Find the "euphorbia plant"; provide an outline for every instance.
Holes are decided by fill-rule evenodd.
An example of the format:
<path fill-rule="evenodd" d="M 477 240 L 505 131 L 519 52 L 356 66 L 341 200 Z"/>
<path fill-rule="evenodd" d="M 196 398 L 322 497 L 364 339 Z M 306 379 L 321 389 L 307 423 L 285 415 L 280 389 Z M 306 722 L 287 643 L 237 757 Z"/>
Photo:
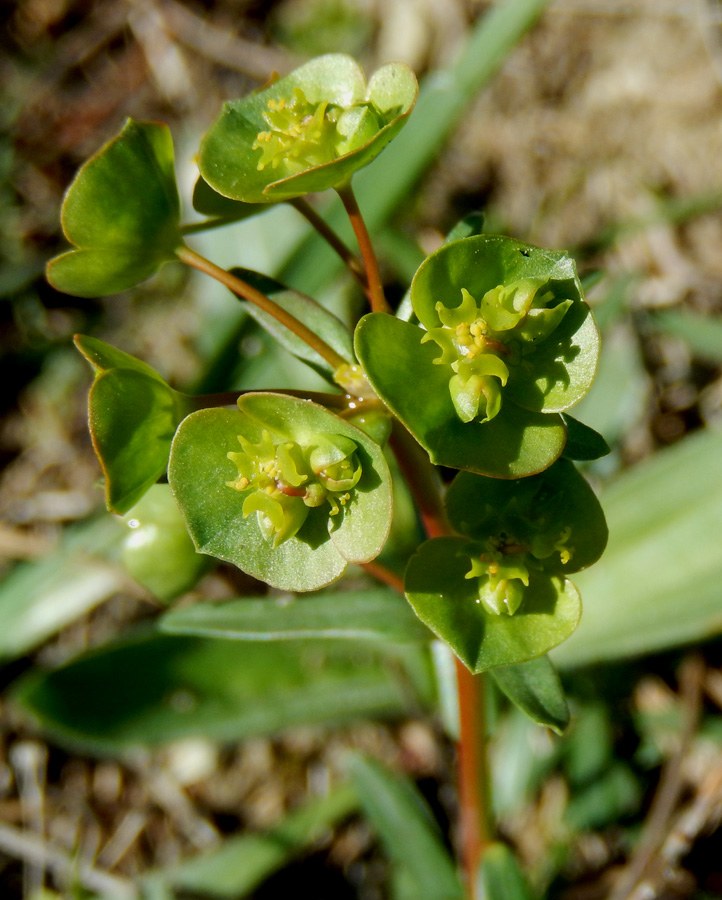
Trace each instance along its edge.
<path fill-rule="evenodd" d="M 193 397 L 177 392 L 146 364 L 92 337 L 77 336 L 76 345 L 96 370 L 90 397 L 90 427 L 105 478 L 107 506 L 155 538 L 167 528 L 169 553 L 189 554 L 178 526 L 178 511 L 198 554 L 231 563 L 275 588 L 303 592 L 329 586 L 354 562 L 404 592 L 418 617 L 459 659 L 461 782 L 465 869 L 470 892 L 487 830 L 482 792 L 480 672 L 497 670 L 499 687 L 543 724 L 560 729 L 566 716 L 561 686 L 545 653 L 572 633 L 580 617 L 580 597 L 568 576 L 597 560 L 607 539 L 600 505 L 571 460 L 595 458 L 606 450 L 603 439 L 566 413 L 593 384 L 600 340 L 571 257 L 541 249 L 470 226 L 458 230 L 418 268 L 406 302 L 395 316 L 386 301 L 372 245 L 351 189 L 352 174 L 372 160 L 405 124 L 416 97 L 416 81 L 405 64 L 385 65 L 367 82 L 353 59 L 333 54 L 311 62 L 248 98 L 229 103 L 202 142 L 193 205 L 209 219 L 197 225 L 181 226 L 170 136 L 164 125 L 131 122 L 80 170 L 63 203 L 63 226 L 75 248 L 49 263 L 48 279 L 60 289 L 91 297 L 132 287 L 175 259 L 215 277 L 235 293 L 276 340 L 328 380 L 328 393 L 272 386 L 264 391 Z M 368 296 L 371 309 L 351 331 L 314 299 L 255 271 L 219 268 L 185 243 L 194 232 L 263 212 L 277 202 L 292 202 L 329 241 Z M 392 518 L 391 458 L 413 497 L 428 538 L 411 555 L 403 578 L 382 560 Z M 304 198 L 329 188 L 340 194 L 358 238 L 360 259 L 338 238 Z M 126 553 L 140 579 L 165 600 L 189 586 L 205 567 L 188 565 L 167 591 L 149 571 L 147 554 L 135 562 L 131 546 Z M 155 485 L 167 477 L 176 507 L 168 508 L 168 487 Z M 528 704 L 529 692 L 545 699 Z"/>

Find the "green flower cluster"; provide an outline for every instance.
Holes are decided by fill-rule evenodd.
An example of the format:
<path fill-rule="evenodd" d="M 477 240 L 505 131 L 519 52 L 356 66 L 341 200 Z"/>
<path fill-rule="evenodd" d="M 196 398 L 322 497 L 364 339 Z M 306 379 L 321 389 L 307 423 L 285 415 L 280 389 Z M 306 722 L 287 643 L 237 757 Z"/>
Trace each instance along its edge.
<path fill-rule="evenodd" d="M 557 572 L 571 560 L 574 550 L 568 543 L 571 536 L 571 527 L 565 527 L 555 535 L 550 536 L 539 532 L 529 534 L 529 529 L 524 528 L 530 539 L 518 538 L 505 530 L 484 542 L 484 550 L 476 557 L 471 557 L 471 567 L 465 575 L 466 579 L 478 578 L 478 600 L 487 612 L 498 615 L 505 613 L 512 616 L 520 607 L 529 584 L 530 568 L 538 571 Z"/>
<path fill-rule="evenodd" d="M 304 447 L 294 441 L 284 441 L 274 444 L 268 431 L 264 430 L 259 444 L 253 444 L 241 435 L 237 436 L 243 451 L 229 452 L 227 456 L 238 468 L 239 476 L 232 481 L 226 482 L 227 486 L 246 494 L 242 509 L 243 516 L 247 517 L 255 512 L 262 535 L 275 548 L 296 534 L 305 522 L 310 510 L 328 503 L 331 507 L 329 515 L 335 517 L 351 498 L 351 492 L 361 478 L 362 468 L 356 455 L 357 445 L 350 439 L 337 434 L 316 435 L 312 445 Z"/>
<path fill-rule="evenodd" d="M 290 98 L 270 99 L 262 116 L 269 129 L 258 134 L 251 149 L 263 151 L 256 168 L 261 171 L 270 165 L 273 170 L 280 168 L 284 176 L 289 176 L 313 167 L 326 164 L 361 147 L 373 138 L 379 130 L 395 118 L 400 110 L 396 108 L 382 112 L 370 101 L 355 102 L 345 108 L 324 100 L 314 103 L 308 101 L 301 87 L 295 87 Z"/>
<path fill-rule="evenodd" d="M 456 413 L 463 422 L 490 421 L 499 413 L 502 404 L 501 389 L 507 383 L 511 367 L 520 365 L 559 325 L 573 301 L 569 298 L 548 306 L 555 298 L 551 291 L 542 289 L 548 282 L 544 279 L 524 279 L 495 287 L 485 293 L 479 303 L 466 289 L 462 287 L 462 303 L 451 310 L 440 301 L 434 307 L 441 326 L 429 325 L 420 342 L 435 341 L 443 352 L 434 362 L 439 365 L 449 365 L 454 373 L 449 380 L 449 389 Z"/>

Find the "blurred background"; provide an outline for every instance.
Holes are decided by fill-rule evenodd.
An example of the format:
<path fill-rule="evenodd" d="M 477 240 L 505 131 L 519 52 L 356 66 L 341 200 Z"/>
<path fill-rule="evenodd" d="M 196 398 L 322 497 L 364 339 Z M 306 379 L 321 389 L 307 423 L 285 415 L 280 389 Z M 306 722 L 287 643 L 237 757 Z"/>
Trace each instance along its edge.
<path fill-rule="evenodd" d="M 624 863 L 670 757 L 680 769 L 658 846 L 695 802 L 698 816 L 688 843 L 656 886 L 658 896 L 720 896 L 722 871 L 715 829 L 722 802 L 720 680 L 722 473 L 722 251 L 722 9 L 713 0 L 552 0 L 548 3 L 469 0 L 206 0 L 3 0 L 0 4 L 0 376 L 0 647 L 4 689 L 29 672 L 46 671 L 157 616 L 159 603 L 125 574 L 117 560 L 117 532 L 104 516 L 98 468 L 87 433 L 86 401 L 91 372 L 72 346 L 73 333 L 93 334 L 145 360 L 179 390 L 315 385 L 296 365 L 278 357 L 222 291 L 172 265 L 131 294 L 89 301 L 57 293 L 43 280 L 44 263 L 66 247 L 58 222 L 62 196 L 78 167 L 131 118 L 168 122 L 174 137 L 179 183 L 188 221 L 198 142 L 226 100 L 239 97 L 321 52 L 351 52 L 369 73 L 391 59 L 409 62 L 430 99 L 419 106 L 415 137 L 430 147 L 423 160 L 399 143 L 396 165 L 409 176 L 391 207 L 374 209 L 374 167 L 359 185 L 359 203 L 371 215 L 390 298 L 400 300 L 417 265 L 462 215 L 483 209 L 487 230 L 575 254 L 606 341 L 598 383 L 574 413 L 605 434 L 613 453 L 588 469 L 611 519 L 627 529 L 583 589 L 589 626 L 558 655 L 576 704 L 577 724 L 565 747 L 506 718 L 496 752 L 502 758 L 518 747 L 515 779 L 500 775 L 502 831 L 518 849 L 536 888 L 569 897 L 606 897 L 609 871 Z M 399 703 L 383 721 L 346 725 L 339 732 L 299 726 L 217 742 L 190 734 L 152 750 L 135 735 L 98 745 L 97 734 L 46 739 L 34 716 L 12 701 L 0 706 L 0 884 L 5 898 L 128 896 L 140 874 L 163 871 L 201 850 L 220 848 L 228 835 L 272 827 L 309 794 L 322 793 L 345 747 L 360 747 L 411 775 L 445 825 L 454 818 L 453 749 L 434 716 Z M 276 897 L 303 882 L 318 897 L 388 897 L 388 866 L 369 824 L 353 816 L 334 832 L 327 821 L 294 868 L 270 867 L 269 879 L 222 896 Z M 354 318 L 361 299 L 336 275 L 319 284 L 304 265 L 306 227 L 290 209 L 200 237 L 198 245 L 222 265 L 249 265 L 284 277 Z M 243 574 L 223 566 L 201 583 L 204 596 L 220 600 L 258 589 Z M 476 44 L 485 20 L 519 6 L 518 42 L 501 31 Z M 157 897 L 205 896 L 208 889 L 164 884 Z M 458 111 L 443 116 L 446 82 L 462 86 Z M 711 637 L 697 657 L 676 645 Z"/>

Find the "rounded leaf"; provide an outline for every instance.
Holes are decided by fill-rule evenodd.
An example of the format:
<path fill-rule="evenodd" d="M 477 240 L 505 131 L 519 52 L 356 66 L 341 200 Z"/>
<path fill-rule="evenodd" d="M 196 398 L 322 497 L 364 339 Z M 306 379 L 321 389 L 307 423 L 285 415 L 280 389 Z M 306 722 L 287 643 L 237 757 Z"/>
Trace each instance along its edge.
<path fill-rule="evenodd" d="M 459 473 L 450 486 L 445 499 L 449 521 L 456 530 L 476 541 L 497 540 L 502 533 L 508 543 L 525 548 L 524 552 L 534 555 L 544 569 L 555 574 L 564 574 L 580 571 L 598 560 L 607 544 L 608 531 L 604 514 L 599 501 L 588 483 L 568 459 L 560 459 L 544 472 L 514 481 L 502 481 L 465 472 Z"/>
<path fill-rule="evenodd" d="M 565 578 L 540 572 L 531 573 L 522 604 L 513 615 L 491 613 L 479 599 L 476 579 L 467 578 L 470 560 L 479 553 L 479 545 L 462 538 L 444 537 L 425 542 L 410 560 L 405 577 L 406 596 L 420 619 L 441 639 L 445 641 L 464 664 L 475 674 L 497 667 L 516 664 L 541 656 L 570 636 L 577 626 L 581 613 L 581 601 L 576 588 Z"/>
<path fill-rule="evenodd" d="M 380 313 L 371 313 L 360 320 L 355 333 L 355 350 L 369 381 L 378 395 L 428 452 L 433 463 L 463 469 L 498 478 L 520 478 L 545 469 L 561 455 L 565 441 L 565 429 L 560 416 L 529 411 L 512 402 L 504 403 L 498 415 L 486 422 L 472 421 L 464 422 L 459 418 L 449 390 L 449 379 L 445 367 L 433 364 L 439 347 L 429 342 L 423 343 L 424 331 L 417 326 Z"/>
<path fill-rule="evenodd" d="M 179 228 L 180 207 L 175 179 L 172 139 L 166 125 L 155 123 L 140 123 L 129 119 L 120 133 L 82 166 L 66 194 L 61 213 L 62 226 L 67 239 L 77 248 L 50 261 L 47 270 L 48 280 L 56 289 L 81 296 L 94 297 L 127 289 L 149 277 L 164 263 L 175 258 L 175 249 L 182 244 Z"/>
<path fill-rule="evenodd" d="M 584 299 L 573 260 L 565 253 L 541 249 L 499 235 L 477 235 L 447 244 L 427 258 L 415 274 L 411 290 L 412 307 L 436 349 L 435 359 L 450 380 L 456 372 L 468 378 L 484 357 L 493 356 L 503 361 L 509 376 L 501 380 L 502 405 L 506 398 L 529 410 L 539 412 L 562 412 L 586 395 L 595 377 L 599 352 L 599 334 L 591 312 Z"/>
<path fill-rule="evenodd" d="M 225 560 L 273 586 L 289 590 L 314 590 L 339 578 L 349 562 L 365 562 L 375 557 L 383 547 L 389 528 L 391 512 L 391 481 L 381 449 L 364 433 L 315 404 L 278 394 L 247 394 L 238 401 L 239 410 L 209 409 L 196 412 L 185 420 L 174 438 L 168 478 L 198 550 Z M 349 450 L 346 440 L 354 443 L 352 487 L 338 492 L 317 481 L 306 463 L 313 450 L 322 443 L 326 450 L 337 435 L 345 453 Z M 278 504 L 278 526 L 253 497 L 263 495 Z M 272 472 L 268 489 L 261 478 L 262 472 Z M 279 535 L 289 522 L 292 528 Z"/>
<path fill-rule="evenodd" d="M 289 199 L 345 184 L 355 171 L 371 162 L 404 124 L 416 100 L 417 84 L 411 68 L 402 63 L 391 63 L 380 69 L 366 85 L 363 73 L 354 59 L 342 54 L 329 54 L 313 60 L 261 91 L 240 100 L 226 103 L 223 112 L 203 140 L 199 160 L 202 177 L 216 191 L 226 197 L 250 203 L 266 203 Z"/>

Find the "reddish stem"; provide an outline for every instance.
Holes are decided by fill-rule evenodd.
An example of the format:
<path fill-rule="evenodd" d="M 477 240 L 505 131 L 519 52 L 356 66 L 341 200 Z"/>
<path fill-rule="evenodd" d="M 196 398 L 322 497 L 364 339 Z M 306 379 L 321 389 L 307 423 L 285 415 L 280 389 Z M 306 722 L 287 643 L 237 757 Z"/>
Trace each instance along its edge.
<path fill-rule="evenodd" d="M 216 265 L 191 249 L 184 245 L 175 250 L 179 260 L 213 277 L 238 296 L 258 306 L 299 337 L 323 358 L 336 370 L 348 364 L 343 358 L 310 329 L 264 294 L 238 277 Z"/>
<path fill-rule="evenodd" d="M 350 181 L 344 187 L 335 188 L 347 212 L 357 240 L 366 272 L 368 283 L 368 293 L 372 311 L 389 313 L 390 309 L 386 301 L 377 260 L 370 237 L 351 186 Z"/>
<path fill-rule="evenodd" d="M 306 219 L 337 254 L 342 260 L 350 272 L 367 294 L 369 293 L 368 280 L 364 266 L 358 258 L 346 245 L 328 224 L 304 198 L 299 197 L 289 201 Z"/>
<path fill-rule="evenodd" d="M 403 595 L 404 589 L 403 578 L 376 561 L 366 563 L 362 564 L 362 568 L 380 581 Z"/>
<path fill-rule="evenodd" d="M 459 762 L 458 777 L 461 836 L 461 856 L 469 896 L 475 898 L 479 864 L 485 850 L 491 839 L 491 830 L 488 817 L 485 714 L 484 680 L 482 675 L 473 675 L 457 657 L 456 666 L 460 726 L 460 733 L 457 749 Z"/>
<path fill-rule="evenodd" d="M 486 735 L 483 676 L 473 674 L 456 658 L 456 667 L 460 730 L 457 749 L 459 761 L 458 782 L 460 811 L 461 859 L 469 898 L 476 898 L 479 864 L 486 847 L 493 837 L 489 816 L 489 793 L 487 780 Z M 439 478 L 427 455 L 403 426 L 395 420 L 390 443 L 417 505 L 428 538 L 453 534 L 446 519 Z"/>

